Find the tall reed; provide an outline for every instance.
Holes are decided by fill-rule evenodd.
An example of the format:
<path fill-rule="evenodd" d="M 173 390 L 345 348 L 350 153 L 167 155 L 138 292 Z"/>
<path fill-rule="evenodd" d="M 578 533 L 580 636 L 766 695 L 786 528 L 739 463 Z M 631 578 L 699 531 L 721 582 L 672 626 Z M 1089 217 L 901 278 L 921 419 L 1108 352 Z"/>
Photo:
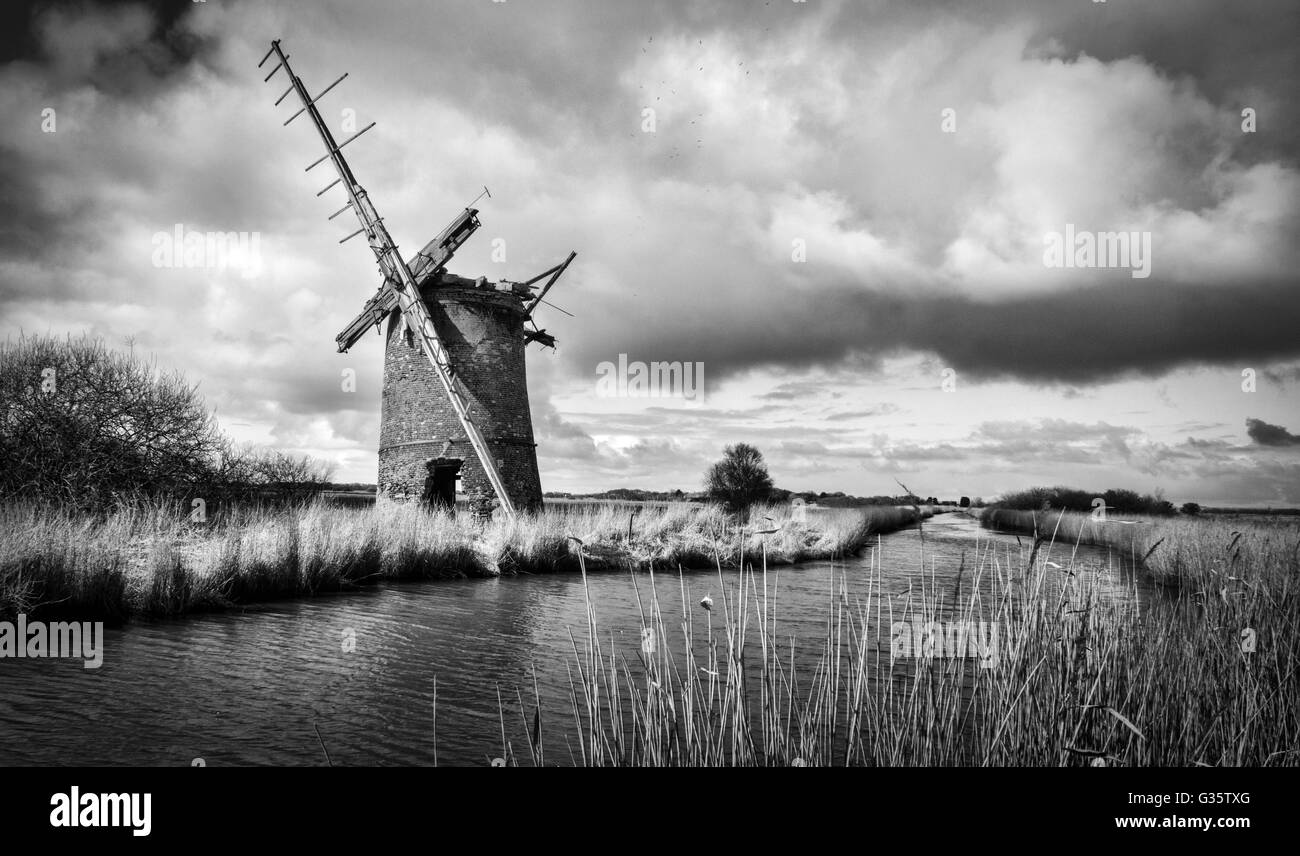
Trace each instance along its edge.
<path fill-rule="evenodd" d="M 829 601 L 820 657 L 801 670 L 791 643 L 777 628 L 775 572 L 765 562 L 735 573 L 716 567 L 718 599 L 705 611 L 685 574 L 677 577 L 682 621 L 667 627 L 653 575 L 640 622 L 660 644 L 638 654 L 617 648 L 616 635 L 601 632 L 588 594 L 586 627 L 572 641 L 570 677 L 572 726 L 564 732 L 578 747 L 578 764 L 635 766 L 938 765 L 1300 766 L 1300 724 L 1293 707 L 1300 694 L 1296 533 L 1282 530 L 1268 542 L 1230 540 L 1207 552 L 1193 546 L 1170 546 L 1195 565 L 1192 579 L 1230 583 L 1225 588 L 1197 591 L 1182 587 L 1150 599 L 1103 597 L 1093 575 L 1074 565 L 1068 543 L 1047 542 L 1004 554 L 988 549 L 955 588 L 924 578 L 902 603 L 882 591 L 878 566 L 854 588 L 842 574 Z M 963 643 L 954 629 L 981 623 L 998 628 L 996 651 Z M 959 656 L 925 656 L 926 643 L 950 654 L 956 637 Z M 540 755 L 541 735 L 532 735 L 533 759 Z M 1230 561 L 1233 579 L 1214 568 Z M 923 642 L 907 651 L 903 640 Z M 1117 562 L 1107 573 L 1125 573 Z"/>

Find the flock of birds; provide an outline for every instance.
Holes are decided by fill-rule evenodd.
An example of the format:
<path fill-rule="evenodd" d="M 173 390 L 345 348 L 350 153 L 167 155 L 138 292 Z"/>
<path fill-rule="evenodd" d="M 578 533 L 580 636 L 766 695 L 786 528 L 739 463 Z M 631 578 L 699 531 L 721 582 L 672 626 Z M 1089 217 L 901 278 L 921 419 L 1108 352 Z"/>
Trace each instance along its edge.
<path fill-rule="evenodd" d="M 666 161 L 671 161 L 682 157 L 681 146 L 674 145 L 670 154 L 666 157 Z M 704 113 L 697 113 L 696 117 L 687 122 L 689 126 L 702 126 Z M 678 93 L 664 80 L 660 80 L 660 86 L 667 88 L 672 97 Z M 642 46 L 642 53 L 647 53 L 649 45 L 653 44 L 653 35 L 647 39 L 647 46 Z M 704 141 L 701 137 L 695 140 L 695 149 L 702 149 Z M 663 94 L 655 95 L 655 102 L 662 102 Z M 697 72 L 703 72 L 705 68 L 704 64 L 697 67 Z M 633 132 L 628 135 L 634 138 L 638 136 L 637 132 Z M 696 43 L 703 48 L 703 42 L 700 38 Z M 738 61 L 737 66 L 744 67 L 744 61 Z M 752 70 L 746 69 L 744 75 L 749 76 Z M 644 84 L 638 88 L 645 90 Z M 653 106 L 649 104 L 645 106 Z"/>

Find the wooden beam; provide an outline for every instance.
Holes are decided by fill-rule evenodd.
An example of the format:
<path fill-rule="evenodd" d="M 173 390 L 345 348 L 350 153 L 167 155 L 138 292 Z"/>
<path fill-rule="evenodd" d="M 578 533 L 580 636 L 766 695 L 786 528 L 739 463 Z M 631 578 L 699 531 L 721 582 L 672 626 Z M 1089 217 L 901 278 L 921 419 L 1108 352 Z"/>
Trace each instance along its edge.
<path fill-rule="evenodd" d="M 525 309 L 525 315 L 530 318 L 533 311 L 554 284 L 576 256 L 576 251 L 572 251 L 564 262 L 536 277 L 527 284 L 530 284 L 539 280 L 544 276 L 553 272 L 549 280 L 529 306 Z"/>
<path fill-rule="evenodd" d="M 467 208 L 406 264 L 417 284 L 421 286 L 442 269 L 456 251 L 480 226 L 476 209 Z M 365 305 L 363 309 L 336 337 L 339 352 L 346 352 L 373 326 L 399 305 L 390 282 L 386 280 L 377 292 Z"/>
<path fill-rule="evenodd" d="M 534 341 L 538 342 L 544 346 L 554 348 L 555 346 L 555 337 L 543 330 L 526 331 L 525 338 L 525 345 Z"/>

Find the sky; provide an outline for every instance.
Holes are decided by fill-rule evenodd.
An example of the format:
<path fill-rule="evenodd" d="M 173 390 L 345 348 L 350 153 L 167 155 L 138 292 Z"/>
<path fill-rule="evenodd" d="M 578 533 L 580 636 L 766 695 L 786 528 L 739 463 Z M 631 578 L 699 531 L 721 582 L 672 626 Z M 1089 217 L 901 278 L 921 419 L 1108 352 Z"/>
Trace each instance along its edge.
<path fill-rule="evenodd" d="M 289 84 L 255 67 L 277 37 L 312 93 L 349 73 L 319 104 L 337 139 L 376 121 L 345 153 L 400 246 L 413 253 L 481 192 L 481 228 L 449 265 L 455 274 L 524 280 L 578 252 L 536 317 L 559 347 L 528 346 L 530 397 L 544 490 L 700 489 L 705 469 L 736 441 L 760 448 L 778 487 L 867 495 L 899 493 L 897 479 L 921 495 L 988 497 L 1038 484 L 1161 491 L 1173 501 L 1241 505 L 1300 504 L 1300 112 L 1300 7 L 1288 3 L 1185 0 L 1018 2 L 546 2 L 215 2 L 6 4 L 0 72 L 0 188 L 8 213 L 0 230 L 0 336 L 89 333 L 187 374 L 234 438 L 333 462 L 338 481 L 375 481 L 383 340 L 374 334 L 340 355 L 333 339 L 380 283 L 372 256 L 346 217 L 327 219 L 346 200 L 338 188 L 317 198 L 329 166 L 303 171 L 322 151 L 309 123 L 275 100 Z M 680 361 L 700 367 L 697 397 L 609 397 L 596 381 L 623 354 L 628 361 Z M 187 260 L 162 253 L 179 223 L 183 233 L 247 233 L 244 247 Z M 1129 237 L 1127 258 L 1079 248 L 1101 232 Z"/>

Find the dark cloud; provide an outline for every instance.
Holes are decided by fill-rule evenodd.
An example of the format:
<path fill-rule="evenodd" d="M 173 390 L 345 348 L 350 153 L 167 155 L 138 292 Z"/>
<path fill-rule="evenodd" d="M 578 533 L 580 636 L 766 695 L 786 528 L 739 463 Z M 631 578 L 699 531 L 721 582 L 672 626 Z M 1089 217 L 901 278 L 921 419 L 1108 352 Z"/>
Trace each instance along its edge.
<path fill-rule="evenodd" d="M 1271 125 L 1266 133 L 1257 133 L 1245 140 L 1242 156 L 1246 163 L 1281 157 L 1294 161 L 1300 146 L 1300 119 L 1292 108 L 1296 92 L 1300 90 L 1300 69 L 1293 35 L 1300 30 L 1300 5 L 1261 0 L 1233 3 L 1231 15 L 1224 15 L 1220 0 L 1165 0 L 1128 4 L 1078 4 L 1067 1 L 1057 4 L 1060 16 L 1055 31 L 1044 29 L 1043 36 L 1056 36 L 1066 47 L 1109 62 L 1138 55 L 1172 78 L 1194 79 L 1198 88 L 1216 101 L 1231 101 L 1238 109 L 1252 105 Z"/>
<path fill-rule="evenodd" d="M 1247 433 L 1254 442 L 1263 446 L 1280 447 L 1300 445 L 1300 436 L 1293 434 L 1284 427 L 1271 424 L 1259 419 L 1249 418 L 1246 421 Z"/>
<path fill-rule="evenodd" d="M 108 16 L 124 19 L 135 15 L 147 20 L 145 27 L 149 37 L 149 45 L 135 59 L 157 70 L 168 62 L 183 62 L 194 54 L 203 41 L 192 33 L 174 26 L 183 14 L 192 10 L 193 3 L 180 0 L 137 0 L 94 3 L 89 0 L 12 0 L 0 5 L 0 64 L 15 61 L 34 61 L 48 58 L 56 51 L 51 48 L 50 35 L 68 35 L 61 32 L 74 20 L 104 27 Z M 83 57 L 80 62 L 89 66 L 107 59 L 110 63 L 106 71 L 120 71 L 110 64 L 123 59 L 124 55 L 103 51 L 104 40 L 100 37 L 89 44 L 81 43 L 74 37 L 62 43 L 65 49 L 82 51 Z M 120 81 L 108 80 L 104 83 L 110 87 L 117 85 Z"/>
<path fill-rule="evenodd" d="M 0 39 L 0 62 L 20 64 L 33 63 L 42 66 L 42 87 L 47 94 L 66 92 L 84 85 L 113 98 L 140 98 L 152 96 L 195 61 L 211 55 L 216 42 L 186 25 L 182 16 L 193 11 L 194 4 L 178 2 L 122 2 L 96 3 L 83 0 L 48 0 L 36 3 L 4 3 L 7 22 L 11 25 Z"/>
<path fill-rule="evenodd" d="M 508 128 L 578 183 L 585 162 L 613 177 L 643 166 L 645 135 L 635 133 L 635 75 L 725 45 L 728 61 L 756 63 L 796 32 L 825 43 L 827 56 L 864 33 L 874 42 L 917 35 L 957 21 L 976 38 L 1012 22 L 1030 27 L 1037 41 L 1057 39 L 1070 51 L 1112 60 L 1137 54 L 1163 72 L 1213 79 L 1221 98 L 1252 81 L 1290 100 L 1285 81 L 1297 54 L 1264 4 L 1246 4 L 1226 22 L 1211 3 L 1162 3 L 1119 12 L 1076 3 L 1052 4 L 1030 15 L 1013 3 L 995 3 L 977 13 L 959 2 L 879 9 L 851 3 L 822 13 L 776 4 L 754 10 L 691 5 L 475 4 L 439 19 L 413 44 L 406 14 L 375 16 L 361 7 L 339 6 L 333 28 L 299 36 L 300 72 L 320 74 L 324 57 L 363 57 L 364 95 L 376 95 L 375 78 L 392 82 L 393 94 L 431 92 L 488 126 Z M 994 279 L 967 293 L 929 283 L 885 279 L 866 269 L 856 281 L 839 270 L 812 268 L 804 278 L 817 288 L 796 295 L 786 274 L 750 268 L 745 288 L 689 289 L 686 275 L 660 290 L 655 265 L 617 255 L 613 234 L 578 234 L 582 264 L 619 266 L 624 282 L 617 291 L 591 294 L 580 281 L 565 284 L 585 314 L 609 321 L 574 335 L 568 364 L 575 372 L 612 350 L 678 353 L 707 361 L 712 382 L 756 366 L 820 367 L 907 351 L 929 352 L 971 378 L 1014 377 L 1035 382 L 1088 384 L 1129 373 L 1157 375 L 1179 365 L 1300 356 L 1300 340 L 1291 333 L 1300 314 L 1300 283 L 1295 279 L 1183 282 L 1104 277 L 1085 287 L 1012 296 Z M 122 88 L 105 94 L 125 104 L 166 87 L 194 86 L 196 69 L 209 65 L 226 81 L 259 82 L 247 69 L 228 67 L 212 46 L 209 10 L 194 3 L 189 15 L 142 6 L 53 6 L 30 18 L 29 27 L 43 36 L 42 88 L 65 93 L 100 77 Z M 699 159 L 693 171 L 698 180 L 743 181 L 751 191 L 789 184 L 845 195 L 844 228 L 943 248 L 955 240 L 962 193 L 986 190 L 988 163 L 959 161 L 966 189 L 907 211 L 907 218 L 888 217 L 912 197 L 888 184 L 864 183 L 843 146 L 859 141 L 855 116 L 819 115 L 811 64 L 786 70 L 766 85 L 797 108 L 790 139 L 821 141 L 826 150 L 776 168 L 781 150 L 770 152 L 766 173 L 729 165 L 727 156 Z M 106 184 L 153 200 L 146 231 L 200 218 L 211 229 L 258 222 L 248 200 L 258 197 L 257 213 L 284 218 L 306 207 L 285 193 L 256 194 L 282 165 L 248 155 L 274 126 L 248 122 L 221 128 L 229 144 L 167 162 L 131 156 L 131 125 L 67 154 L 84 172 L 80 185 Z M 11 150 L 0 165 L 0 191 L 31 201 L 26 213 L 0 233 L 0 246 L 14 257 L 67 265 L 62 246 L 94 247 L 121 194 L 51 201 L 43 189 L 50 171 L 67 165 Z M 1166 139 L 1188 138 L 1168 149 L 1153 190 L 1191 211 L 1208 204 L 1209 182 L 1185 181 L 1219 154 L 1200 113 L 1176 100 Z M 704 236 L 704 245 L 674 244 L 669 214 L 648 228 L 665 237 L 653 250 L 693 259 L 715 250 L 740 213 L 723 205 L 709 221 L 683 224 Z M 1250 41 L 1254 60 L 1233 61 L 1233 51 L 1186 47 L 1207 31 L 1235 46 Z M 910 164 L 898 164 L 904 176 L 950 167 L 928 148 Z M 1277 228 L 1300 229 L 1295 212 L 1284 205 L 1275 214 Z M 615 120 L 633 128 L 631 149 L 611 134 Z M 844 85 L 871 85 L 874 79 L 850 65 Z M 883 119 L 904 123 L 910 111 L 885 103 Z M 571 210 L 557 218 L 561 228 L 583 228 Z M 666 180 L 682 169 L 655 163 L 653 175 Z M 4 283 L 5 295 L 42 284 Z M 252 16 L 252 5 L 234 4 L 232 16 Z M 773 211 L 758 209 L 753 219 L 770 223 Z M 347 32 L 345 54 L 331 54 Z M 1169 27 L 1188 37 L 1169 40 Z"/>
<path fill-rule="evenodd" d="M 1127 280 L 1091 288 L 986 301 L 970 297 L 934 295 L 898 296 L 851 286 L 828 287 L 815 301 L 781 300 L 780 289 L 750 306 L 747 326 L 717 326 L 715 318 L 681 309 L 674 322 L 628 325 L 617 333 L 628 349 L 655 347 L 666 353 L 687 353 L 706 363 L 714 380 L 760 365 L 800 369 L 837 364 L 856 353 L 889 354 L 907 350 L 934 352 L 947 365 L 974 378 L 1010 377 L 1039 382 L 1093 383 L 1131 374 L 1154 376 L 1180 366 L 1207 364 L 1225 366 L 1232 375 L 1251 362 L 1300 356 L 1300 281 L 1192 287 L 1152 279 Z M 569 352 L 580 360 L 591 360 L 609 347 L 590 336 L 574 344 Z M 781 389 L 766 395 L 772 398 L 795 398 L 799 389 Z M 760 340 L 749 333 L 751 325 L 767 331 Z M 618 317 L 611 304 L 608 317 Z"/>
<path fill-rule="evenodd" d="M 903 34 L 918 26 L 933 25 L 946 19 L 986 25 L 1022 25 L 1030 28 L 1030 48 L 1072 60 L 1084 54 L 1108 62 L 1138 56 L 1171 78 L 1187 78 L 1216 100 L 1233 100 L 1247 107 L 1255 97 L 1276 107 L 1293 104 L 1296 92 L 1300 91 L 1300 72 L 1293 34 L 1300 30 L 1300 6 L 1268 0 L 1243 0 L 1233 3 L 1229 15 L 1220 0 L 1146 0 L 1140 3 L 1079 3 L 1072 0 L 1041 0 L 1029 5 L 1020 0 L 986 0 L 977 4 L 953 0 L 921 0 L 891 7 L 890 21 L 881 23 L 878 6 L 850 2 L 837 7 L 834 31 L 848 37 L 867 26 L 888 28 Z M 1295 157 L 1300 145 L 1300 119 L 1292 109 L 1267 110 L 1271 127 L 1267 134 L 1257 134 L 1250 142 L 1258 155 Z"/>

